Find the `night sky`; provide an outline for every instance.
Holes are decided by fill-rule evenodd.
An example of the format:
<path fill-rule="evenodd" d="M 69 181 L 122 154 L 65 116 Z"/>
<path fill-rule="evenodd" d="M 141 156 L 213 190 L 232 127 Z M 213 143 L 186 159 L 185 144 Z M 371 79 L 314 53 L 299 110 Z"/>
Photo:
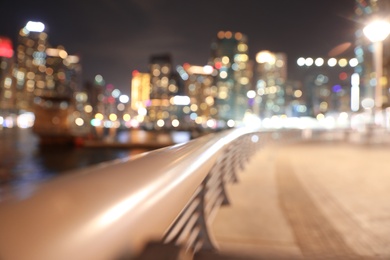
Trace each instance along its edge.
<path fill-rule="evenodd" d="M 353 41 L 355 29 L 359 25 L 353 20 L 354 0 L 194 0 L 190 1 L 180 0 L 107 0 L 27 1 L 7 0 L 0 3 L 0 35 L 9 37 L 15 41 L 19 30 L 30 20 L 41 21 L 46 24 L 46 30 L 49 36 L 49 42 L 54 46 L 63 45 L 70 54 L 80 54 L 83 71 L 83 81 L 92 80 L 96 74 L 101 74 L 107 82 L 129 94 L 131 75 L 132 70 L 146 71 L 150 54 L 171 53 L 175 65 L 186 63 L 197 65 L 205 65 L 210 55 L 210 46 L 219 30 L 239 31 L 247 35 L 250 57 L 254 61 L 256 52 L 263 50 L 287 53 L 289 61 L 289 77 L 294 79 L 293 69 L 296 59 L 300 56 L 326 56 L 331 49 L 340 44 Z"/>

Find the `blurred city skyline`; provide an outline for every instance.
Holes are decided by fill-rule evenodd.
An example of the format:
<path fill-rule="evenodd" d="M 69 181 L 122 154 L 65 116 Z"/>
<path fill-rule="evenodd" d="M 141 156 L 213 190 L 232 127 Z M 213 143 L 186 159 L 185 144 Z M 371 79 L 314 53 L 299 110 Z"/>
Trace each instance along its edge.
<path fill-rule="evenodd" d="M 254 60 L 257 52 L 267 50 L 286 53 L 289 64 L 289 78 L 294 78 L 293 66 L 299 56 L 326 56 L 331 49 L 340 44 L 353 41 L 356 24 L 353 20 L 354 0 L 335 1 L 312 1 L 308 0 L 290 1 L 286 0 L 270 1 L 235 1 L 230 3 L 219 1 L 207 2 L 203 0 L 194 2 L 166 1 L 79 1 L 71 1 L 54 4 L 48 1 L 16 1 L 3 4 L 5 12 L 0 18 L 0 35 L 11 38 L 15 47 L 18 31 L 30 20 L 45 22 L 50 41 L 54 46 L 63 45 L 69 53 L 80 55 L 83 72 L 83 81 L 92 81 L 96 74 L 101 74 L 107 82 L 126 93 L 130 92 L 131 71 L 136 70 L 147 71 L 150 55 L 162 53 L 171 53 L 174 64 L 189 63 L 199 65 L 205 65 L 210 57 L 211 44 L 220 30 L 238 31 L 247 34 L 250 59 Z"/>

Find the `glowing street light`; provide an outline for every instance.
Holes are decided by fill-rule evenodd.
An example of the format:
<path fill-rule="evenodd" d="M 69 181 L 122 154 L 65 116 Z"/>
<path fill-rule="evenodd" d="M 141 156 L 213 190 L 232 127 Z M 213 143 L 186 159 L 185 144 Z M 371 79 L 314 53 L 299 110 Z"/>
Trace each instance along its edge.
<path fill-rule="evenodd" d="M 371 23 L 364 27 L 363 32 L 368 39 L 373 43 L 374 47 L 373 56 L 374 54 L 374 69 L 376 77 L 375 98 L 375 110 L 380 111 L 382 108 L 382 89 L 381 80 L 383 69 L 383 41 L 387 38 L 390 33 L 390 23 L 383 21 L 378 20 Z M 375 116 L 375 111 L 373 111 L 373 112 Z"/>

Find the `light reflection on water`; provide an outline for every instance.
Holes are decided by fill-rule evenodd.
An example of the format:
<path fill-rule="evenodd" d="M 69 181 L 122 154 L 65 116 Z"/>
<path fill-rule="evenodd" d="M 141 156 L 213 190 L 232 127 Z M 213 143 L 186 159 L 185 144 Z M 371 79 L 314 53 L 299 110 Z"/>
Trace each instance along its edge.
<path fill-rule="evenodd" d="M 66 173 L 68 171 L 81 168 L 111 160 L 118 159 L 145 152 L 145 150 L 136 150 L 112 148 L 86 148 L 67 146 L 46 146 L 48 147 L 39 146 L 39 139 L 28 129 L 18 129 L 4 129 L 0 130 L 0 200 L 5 194 L 15 190 L 22 191 L 21 197 L 24 192 L 29 193 L 29 191 L 35 184 Z"/>

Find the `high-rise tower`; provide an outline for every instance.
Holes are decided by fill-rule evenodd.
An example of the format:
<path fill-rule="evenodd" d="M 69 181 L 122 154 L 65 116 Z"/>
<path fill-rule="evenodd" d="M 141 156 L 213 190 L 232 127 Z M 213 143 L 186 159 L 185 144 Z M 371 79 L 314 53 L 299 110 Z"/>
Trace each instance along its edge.
<path fill-rule="evenodd" d="M 16 74 L 17 86 L 17 101 L 20 109 L 24 109 L 31 110 L 36 90 L 44 89 L 46 86 L 46 50 L 48 46 L 47 37 L 44 24 L 40 22 L 35 22 L 29 21 L 25 27 L 20 30 L 19 34 L 17 52 L 17 64 L 18 70 Z"/>
<path fill-rule="evenodd" d="M 263 117 L 269 117 L 273 115 L 278 115 L 286 113 L 285 104 L 286 106 L 285 93 L 285 83 L 287 79 L 287 56 L 283 53 L 275 53 L 268 51 L 262 51 L 257 54 L 256 59 L 257 63 L 256 70 L 256 91 L 259 96 L 257 102 L 253 105 L 259 107 L 259 114 Z"/>
<path fill-rule="evenodd" d="M 241 122 L 249 106 L 248 102 L 247 93 L 251 88 L 252 73 L 251 66 L 248 55 L 247 37 L 239 32 L 234 33 L 229 31 L 220 31 L 217 35 L 216 41 L 212 43 L 212 59 L 210 63 L 212 65 L 218 70 L 218 74 L 216 78 L 217 95 L 215 104 L 218 111 L 217 118 L 225 122 L 231 120 Z"/>

